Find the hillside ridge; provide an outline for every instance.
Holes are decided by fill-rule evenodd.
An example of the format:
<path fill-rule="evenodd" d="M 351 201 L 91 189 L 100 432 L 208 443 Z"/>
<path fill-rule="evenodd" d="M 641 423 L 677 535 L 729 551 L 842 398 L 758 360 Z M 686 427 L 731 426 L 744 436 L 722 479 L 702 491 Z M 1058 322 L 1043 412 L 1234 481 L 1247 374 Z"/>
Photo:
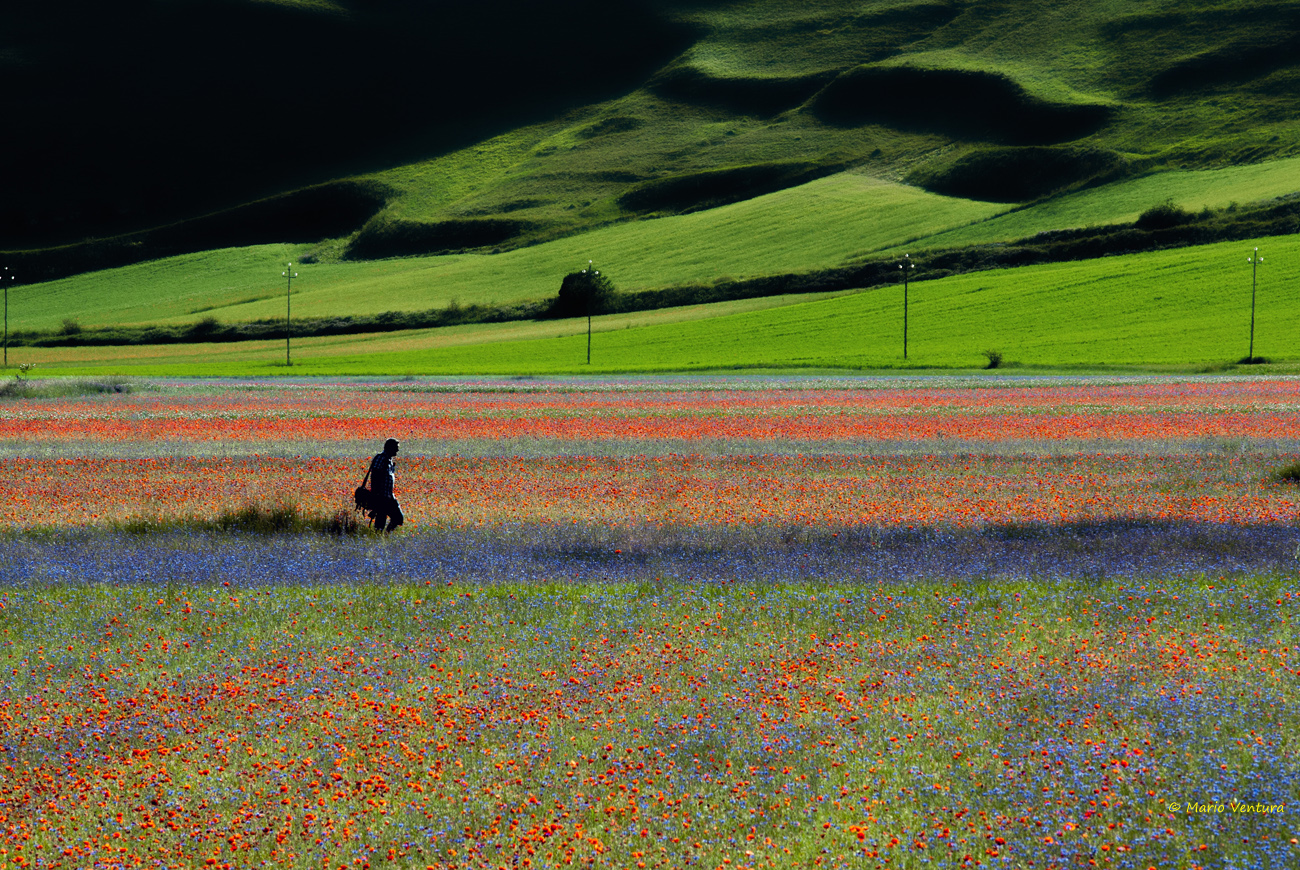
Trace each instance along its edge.
<path fill-rule="evenodd" d="M 1138 1 L 1123 6 L 1088 0 L 1065 7 L 1042 0 L 879 2 L 771 0 L 621 4 L 618 14 L 591 0 L 565 0 L 541 19 L 516 3 L 424 5 L 396 0 L 285 3 L 197 0 L 144 22 L 144 0 L 125 0 L 110 11 L 87 0 L 0 11 L 14 47 L 0 54 L 0 76 L 28 85 L 77 52 L 100 59 L 122 27 L 144 28 L 123 46 L 141 55 L 136 67 L 78 95 L 72 109 L 41 116 L 40 133 L 0 141 L 5 166 L 28 166 L 0 208 L 0 249 L 28 265 L 29 281 L 225 246 L 333 239 L 335 255 L 354 260 L 508 250 L 623 222 L 716 208 L 849 168 L 952 196 L 1004 203 L 1034 202 L 1152 172 L 1249 164 L 1300 153 L 1300 2 Z M 216 102 L 180 111 L 180 126 L 156 124 L 149 101 L 122 121 L 140 127 L 118 147 L 84 135 L 121 102 L 90 109 L 86 101 L 170 64 L 180 68 L 171 98 L 189 89 Z M 286 113 L 269 98 L 235 114 L 222 137 L 211 137 L 211 117 L 225 110 L 218 91 L 245 96 L 255 83 L 310 83 L 324 84 L 300 105 L 332 108 Z M 286 55 L 220 81 L 217 61 L 238 34 L 259 34 L 273 23 L 301 35 L 284 43 Z M 179 62 L 176 31 L 199 20 L 214 26 Z M 341 83 L 326 50 L 348 33 L 350 81 Z M 473 50 L 450 48 L 464 31 L 490 33 Z M 71 73 L 42 86 L 47 97 L 77 88 Z M 273 39 L 249 36 L 270 55 Z M 54 37 L 58 15 L 74 24 Z M 290 46 L 315 39 L 311 52 Z"/>

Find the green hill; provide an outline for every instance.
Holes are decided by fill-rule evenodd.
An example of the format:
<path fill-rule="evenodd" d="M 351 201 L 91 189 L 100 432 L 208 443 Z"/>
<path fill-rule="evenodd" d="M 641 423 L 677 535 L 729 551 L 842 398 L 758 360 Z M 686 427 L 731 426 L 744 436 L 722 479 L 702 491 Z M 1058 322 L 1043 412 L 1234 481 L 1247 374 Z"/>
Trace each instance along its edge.
<path fill-rule="evenodd" d="M 252 0 L 199 0 L 184 4 L 63 2 L 6 8 L 0 18 L 10 44 L 0 55 L 0 76 L 27 89 L 4 88 L 6 115 L 32 119 L 0 143 L 9 170 L 0 222 L 0 250 L 139 234 L 24 262 L 31 278 L 216 247 L 340 238 L 332 250 L 354 259 L 515 247 L 649 215 L 689 212 L 745 199 L 846 169 L 968 198 L 1021 202 L 1104 181 L 1175 168 L 1214 168 L 1300 154 L 1300 2 L 1044 2 L 777 0 L 603 4 L 563 0 L 545 7 L 508 2 L 425 4 L 386 0 L 269 3 Z M 113 52 L 135 57 L 128 69 L 103 62 Z M 240 46 L 240 63 L 228 63 L 232 44 Z"/>
<path fill-rule="evenodd" d="M 284 315 L 283 263 L 295 262 L 294 316 L 330 319 L 461 306 L 535 305 L 553 295 L 565 273 L 593 259 L 630 294 L 826 270 L 881 258 L 1011 242 L 1079 227 L 1126 224 L 1163 201 L 1191 212 L 1289 200 L 1300 182 L 1300 2 L 1044 2 L 768 0 L 607 4 L 566 0 L 545 7 L 506 2 L 426 4 L 399 0 L 197 0 L 184 4 L 66 0 L 0 10 L 0 107 L 25 121 L 20 133 L 0 138 L 8 182 L 0 213 L 0 260 L 26 283 L 13 291 L 10 328 L 43 331 L 269 321 Z"/>
<path fill-rule="evenodd" d="M 309 262 L 314 245 L 268 245 L 190 254 L 13 289 L 9 325 L 12 330 L 59 331 L 66 318 L 86 327 L 193 324 L 204 317 L 230 323 L 282 318 L 285 313 L 284 263 L 293 261 L 300 277 L 293 285 L 293 314 L 300 318 L 332 318 L 442 308 L 450 304 L 507 304 L 555 296 L 561 276 L 594 259 L 626 293 L 815 269 L 903 253 L 1007 241 L 1061 228 L 1128 222 L 1164 200 L 1192 211 L 1268 199 L 1300 189 L 1300 157 L 1256 165 L 1216 170 L 1175 171 L 1077 192 L 1026 208 L 945 197 L 857 173 L 843 173 L 745 201 L 700 212 L 618 224 L 550 242 L 499 253 L 473 253 L 367 261 Z"/>
<path fill-rule="evenodd" d="M 1121 367 L 1221 370 L 1246 356 L 1250 345 L 1252 275 L 1247 256 L 1257 244 L 1266 258 L 1259 275 L 1254 354 L 1284 364 L 1272 370 L 1295 372 L 1300 355 L 1290 315 L 1300 301 L 1300 234 L 1151 253 L 975 273 L 913 284 L 910 289 L 908 359 L 902 353 L 902 288 L 897 286 L 857 292 L 762 299 L 594 317 L 592 365 L 585 364 L 586 320 L 481 324 L 383 334 L 294 339 L 292 370 L 284 367 L 285 341 L 139 347 L 11 348 L 11 361 L 34 362 L 41 373 L 152 375 L 365 375 L 392 377 L 408 374 L 563 374 L 747 369 L 978 368 L 987 364 L 986 350 L 999 351 L 1007 365 L 1080 368 Z"/>
<path fill-rule="evenodd" d="M 691 43 L 691 30 L 646 1 L 558 0 L 547 5 L 496 0 L 427 3 L 405 0 L 195 0 L 161 3 L 150 0 L 48 0 L 0 7 L 0 114 L 6 126 L 0 145 L 5 194 L 0 213 L 0 248 L 23 249 L 149 229 L 260 201 L 303 188 L 439 154 L 629 91 Z M 346 199 L 339 206 L 321 200 L 313 210 L 223 244 L 315 238 L 322 210 L 352 217 Z M 210 225 L 202 224 L 167 240 L 192 250 L 210 247 Z M 355 230 L 364 215 L 341 232 Z"/>
<path fill-rule="evenodd" d="M 855 174 L 842 174 L 762 197 L 698 213 L 614 225 L 572 237 L 497 254 L 465 254 L 373 261 L 337 261 L 302 265 L 294 293 L 294 311 L 302 317 L 330 317 L 440 307 L 454 299 L 463 304 L 510 302 L 554 296 L 563 275 L 596 258 L 626 292 L 719 278 L 812 269 L 956 227 L 1005 211 L 1005 207 L 936 196 L 919 189 Z M 204 315 L 231 322 L 284 316 L 285 286 L 280 276 L 285 261 L 299 261 L 311 246 L 278 245 L 205 252 L 73 277 L 16 291 L 11 316 L 12 329 L 54 329 L 70 315 L 84 326 L 192 322 Z"/>

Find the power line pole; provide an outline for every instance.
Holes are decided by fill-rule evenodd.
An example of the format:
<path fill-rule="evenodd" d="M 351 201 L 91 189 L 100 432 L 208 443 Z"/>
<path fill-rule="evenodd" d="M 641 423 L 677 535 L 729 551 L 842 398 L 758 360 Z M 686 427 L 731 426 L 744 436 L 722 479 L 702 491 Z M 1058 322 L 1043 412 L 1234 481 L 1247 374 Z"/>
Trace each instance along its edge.
<path fill-rule="evenodd" d="M 286 366 L 291 366 L 290 353 L 290 340 L 291 306 L 290 299 L 292 279 L 298 276 L 298 273 L 292 271 L 292 263 L 287 263 L 287 269 L 281 275 L 287 279 L 286 288 Z"/>
<path fill-rule="evenodd" d="M 915 265 L 910 259 L 910 255 L 904 254 L 904 262 L 899 264 L 899 268 L 902 274 L 904 282 L 903 319 L 903 354 L 905 361 L 908 357 L 908 280 L 910 271 L 915 270 Z"/>
<path fill-rule="evenodd" d="M 8 312 L 8 299 L 10 282 L 14 280 L 15 276 L 7 274 L 10 268 L 7 265 L 3 270 L 5 274 L 0 274 L 0 282 L 3 282 L 4 290 L 4 326 L 3 349 L 3 366 L 7 367 Z"/>
<path fill-rule="evenodd" d="M 1249 365 L 1254 363 L 1253 342 L 1255 327 L 1256 293 L 1257 267 L 1264 260 L 1259 253 L 1259 248 L 1255 247 L 1252 255 L 1248 257 L 1248 261 L 1252 266 L 1252 296 L 1251 313 L 1250 340 L 1248 356 L 1246 361 Z"/>
<path fill-rule="evenodd" d="M 586 290 L 587 326 L 587 364 L 589 365 L 591 361 L 592 302 L 592 298 L 596 291 L 596 280 L 599 276 L 599 271 L 594 270 L 593 261 L 589 260 L 588 268 L 582 270 L 582 274 L 588 275 Z"/>

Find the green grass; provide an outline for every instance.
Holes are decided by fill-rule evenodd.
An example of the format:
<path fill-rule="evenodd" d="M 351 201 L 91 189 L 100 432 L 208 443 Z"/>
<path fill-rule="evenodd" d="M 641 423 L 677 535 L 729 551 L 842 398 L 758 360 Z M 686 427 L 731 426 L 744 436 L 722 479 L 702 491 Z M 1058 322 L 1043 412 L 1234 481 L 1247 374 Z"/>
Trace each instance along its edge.
<path fill-rule="evenodd" d="M 1168 199 L 1191 210 L 1275 197 L 1300 189 L 1300 158 L 1219 170 L 1168 172 L 1085 191 L 1025 209 L 940 196 L 855 173 L 843 173 L 747 201 L 702 212 L 621 224 L 531 247 L 497 254 L 468 254 L 365 262 L 339 261 L 297 265 L 292 304 L 296 316 L 324 317 L 443 307 L 453 299 L 463 303 L 504 303 L 555 296 L 562 276 L 592 258 L 625 291 L 822 268 L 886 253 L 1008 240 L 1052 229 L 1130 221 L 1147 208 Z M 85 326 L 192 323 L 207 315 L 228 322 L 284 317 L 283 263 L 299 260 L 312 246 L 270 245 L 186 255 L 13 290 L 10 329 L 57 329 L 68 316 Z"/>
<path fill-rule="evenodd" d="M 18 370 L 13 379 L 0 382 L 0 402 L 31 399 L 70 398 L 99 395 L 131 393 L 142 387 L 134 383 L 114 378 L 96 380 L 72 379 L 35 380 Z"/>
<path fill-rule="evenodd" d="M 1295 0 L 1266 4 L 1201 0 L 1172 7 L 1160 0 L 1084 0 L 1064 6 L 1040 0 L 973 6 L 953 3 L 831 0 L 813 5 L 791 0 L 753 0 L 734 4 L 663 4 L 656 13 L 689 21 L 695 29 L 691 45 L 638 86 L 619 96 L 504 129 L 478 142 L 368 173 L 397 192 L 377 221 L 435 222 L 480 219 L 522 220 L 524 229 L 508 246 L 583 233 L 639 216 L 618 204 L 619 196 L 638 183 L 718 169 L 772 165 L 797 159 L 829 172 L 846 168 L 892 180 L 982 144 L 979 132 L 955 135 L 932 129 L 921 104 L 910 123 L 826 124 L 810 97 L 837 75 L 870 64 L 988 72 L 1007 77 L 1035 98 L 1059 105 L 1086 103 L 1113 107 L 1115 120 L 1076 144 L 1121 155 L 1137 174 L 1159 169 L 1225 167 L 1300 154 L 1300 104 L 1292 60 L 1281 40 L 1300 9 Z M 1049 224 L 1087 218 L 1094 207 L 1069 201 L 1042 214 Z M 502 298 L 518 292 L 519 272 L 500 273 Z M 1184 67 L 1195 70 L 1194 87 L 1168 87 Z M 1000 238 L 1023 225 L 1011 220 L 990 230 Z M 1134 211 L 1108 202 L 1104 220 Z M 728 272 L 744 271 L 745 262 L 718 264 Z M 641 286 L 641 271 L 630 268 L 630 286 Z M 323 246 L 334 253 L 347 245 L 345 238 Z M 309 8 L 331 4 L 285 1 L 285 5 Z M 461 296 L 478 292 L 472 281 Z M 369 137 L 382 144 L 383 129 Z M 763 260 L 756 249 L 746 259 Z"/>
<path fill-rule="evenodd" d="M 1169 200 L 1188 211 L 1223 208 L 1235 203 L 1245 204 L 1300 192 L 1300 157 L 1254 165 L 1231 167 L 1216 170 L 1168 171 L 1073 193 L 1022 209 L 1012 210 L 981 222 L 930 236 L 918 242 L 919 246 L 936 249 L 1021 239 L 1046 230 L 1133 222 L 1144 210 Z"/>
<path fill-rule="evenodd" d="M 291 501 L 271 505 L 247 504 L 239 508 L 229 508 L 212 518 L 188 517 L 181 518 L 142 515 L 110 526 L 113 530 L 140 535 L 159 535 L 211 533 L 246 535 L 286 535 L 317 534 L 338 536 L 379 535 L 360 512 L 340 508 L 332 514 L 306 511 Z"/>
<path fill-rule="evenodd" d="M 738 277 L 814 269 L 993 215 L 1006 207 L 944 197 L 848 172 L 756 199 L 699 213 L 617 225 L 537 246 L 493 255 L 455 255 L 370 262 L 340 262 L 300 265 L 293 289 L 293 313 L 303 316 L 334 316 L 441 307 L 454 298 L 463 304 L 548 298 L 557 294 L 562 276 L 593 259 L 624 291 L 710 281 L 723 276 Z M 11 299 L 10 328 L 57 329 L 65 317 L 75 317 L 83 326 L 143 323 L 191 323 L 206 315 L 233 322 L 285 316 L 284 263 L 300 259 L 306 247 L 280 245 L 233 249 L 172 258 L 18 289 Z"/>
<path fill-rule="evenodd" d="M 1228 71 L 1188 92 L 1154 95 L 1152 81 L 1198 54 L 1237 51 L 1245 57 L 1270 41 L 1260 22 L 1295 13 L 1296 3 L 1263 5 L 1196 2 L 1173 9 L 1155 0 L 1123 4 L 1094 0 L 1063 5 L 1038 0 L 994 7 L 892 2 L 807 4 L 782 0 L 755 0 L 685 13 L 701 30 L 693 46 L 665 69 L 668 81 L 687 73 L 694 85 L 686 90 L 650 86 L 540 127 L 511 133 L 462 152 L 375 176 L 403 191 L 392 214 L 429 220 L 468 216 L 508 215 L 537 221 L 539 234 L 576 231 L 627 216 L 613 203 L 619 192 L 641 179 L 690 174 L 704 169 L 799 159 L 830 166 L 850 164 L 879 177 L 892 177 L 975 144 L 976 140 L 927 133 L 924 106 L 918 106 L 917 124 L 891 128 L 871 124 L 847 127 L 821 123 L 800 98 L 778 99 L 785 82 L 828 78 L 865 63 L 993 72 L 1007 76 L 1035 97 L 1058 104 L 1094 103 L 1114 107 L 1117 119 L 1080 143 L 1113 150 L 1130 159 L 1135 170 L 1220 167 L 1297 154 L 1300 147 L 1299 104 L 1283 56 L 1258 68 Z M 635 128 L 587 139 L 583 134 L 609 119 L 634 120 Z"/>
<path fill-rule="evenodd" d="M 1269 476 L 1272 481 L 1286 485 L 1294 486 L 1300 484 L 1300 462 L 1293 462 L 1283 467 L 1278 469 Z"/>
<path fill-rule="evenodd" d="M 296 316 L 324 318 L 550 298 L 564 274 L 592 259 L 626 292 L 819 269 L 878 256 L 1012 240 L 1055 229 L 1125 222 L 1166 199 L 1191 210 L 1273 198 L 1300 191 L 1300 114 L 1289 56 L 1259 23 L 1300 17 L 1300 3 L 1252 4 L 1081 1 L 1066 7 L 1038 0 L 996 7 L 921 3 L 752 0 L 748 3 L 669 10 L 697 27 L 694 44 L 640 86 L 620 96 L 500 131 L 469 146 L 360 176 L 382 182 L 395 196 L 363 233 L 388 225 L 488 220 L 517 221 L 522 233 L 491 254 L 484 251 L 377 261 L 347 260 L 350 238 L 213 250 L 14 289 L 9 328 L 56 331 L 67 317 L 85 327 L 277 319 L 285 314 L 284 262 L 298 263 L 292 305 Z M 1086 103 L 1113 108 L 1113 121 L 1070 146 L 1112 157 L 1130 176 L 1107 185 L 1069 193 L 1024 207 L 943 197 L 901 184 L 983 145 L 980 132 L 938 130 L 923 112 L 895 123 L 839 123 L 818 115 L 815 91 L 864 64 L 983 72 L 1004 76 L 1036 100 L 1058 106 Z M 660 368 L 739 365 L 896 365 L 884 348 L 888 313 L 861 311 L 853 337 L 807 347 L 800 327 L 767 331 L 775 312 L 744 314 L 723 306 L 731 321 L 692 329 L 689 347 L 675 350 L 677 313 L 649 319 L 606 318 L 599 325 L 627 331 L 600 366 Z M 401 366 L 433 371 L 492 369 L 564 370 L 572 353 L 536 338 L 552 328 L 551 343 L 572 327 L 520 325 L 411 334 L 393 338 L 356 337 L 303 344 L 305 366 L 316 347 L 324 368 Z M 1000 303 L 1010 322 L 985 313 L 962 322 L 976 355 L 950 337 L 932 348 L 918 331 L 912 356 L 939 365 L 979 364 L 984 351 L 998 344 L 1008 362 L 1058 364 L 1164 361 L 1161 344 L 1139 346 L 1122 311 L 1099 315 L 1109 326 L 1094 336 L 1085 324 L 1074 337 L 1053 334 L 1051 347 L 1012 341 L 1033 313 Z M 796 164 L 833 175 L 767 195 L 691 213 L 690 191 L 670 205 L 683 214 L 633 213 L 619 198 L 635 186 L 723 169 L 712 178 L 760 178 L 764 167 Z M 169 365 L 194 353 L 174 347 L 155 352 L 67 351 L 34 354 L 51 366 L 64 362 Z M 1034 292 L 1043 310 L 1081 311 L 1069 284 Z M 201 351 L 212 363 L 257 359 L 273 342 Z M 1218 344 L 1198 339 L 1179 360 L 1220 359 Z M 1121 306 L 1135 293 L 1141 276 L 1118 280 L 1113 297 Z M 718 345 L 706 335 L 752 328 L 757 334 Z M 1003 167 L 1015 167 L 1015 148 L 1005 148 Z M 498 345 L 490 351 L 469 349 L 475 340 Z M 1161 302 L 1185 292 L 1180 283 Z M 1027 274 L 997 281 L 1038 280 Z"/>
<path fill-rule="evenodd" d="M 1300 237 L 1288 236 L 1094 260 L 982 272 L 913 284 L 910 292 L 908 360 L 902 358 L 902 292 L 897 287 L 821 298 L 788 297 L 594 318 L 592 365 L 586 366 L 586 320 L 465 326 L 405 333 L 311 339 L 295 343 L 295 374 L 543 374 L 757 368 L 983 368 L 986 349 L 1000 350 L 1007 366 L 1219 366 L 1246 357 L 1249 339 L 1250 272 L 1245 255 L 1257 244 L 1264 255 L 1256 313 L 1255 354 L 1277 362 L 1300 359 L 1290 313 L 1300 301 Z M 84 373 L 216 375 L 285 374 L 282 342 L 145 348 L 20 349 L 13 359 L 37 362 L 41 373 Z"/>

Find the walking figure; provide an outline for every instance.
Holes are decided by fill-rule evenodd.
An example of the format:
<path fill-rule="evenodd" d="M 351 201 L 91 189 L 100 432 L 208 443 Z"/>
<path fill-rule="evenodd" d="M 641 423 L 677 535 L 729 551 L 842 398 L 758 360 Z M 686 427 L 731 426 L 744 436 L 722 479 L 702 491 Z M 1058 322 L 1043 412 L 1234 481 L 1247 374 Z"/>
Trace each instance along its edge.
<path fill-rule="evenodd" d="M 395 464 L 394 458 L 400 449 L 398 439 L 389 438 L 385 443 L 382 452 L 375 455 L 370 464 L 367 476 L 370 480 L 369 514 L 376 530 L 390 532 L 405 521 L 399 502 L 394 498 Z"/>

